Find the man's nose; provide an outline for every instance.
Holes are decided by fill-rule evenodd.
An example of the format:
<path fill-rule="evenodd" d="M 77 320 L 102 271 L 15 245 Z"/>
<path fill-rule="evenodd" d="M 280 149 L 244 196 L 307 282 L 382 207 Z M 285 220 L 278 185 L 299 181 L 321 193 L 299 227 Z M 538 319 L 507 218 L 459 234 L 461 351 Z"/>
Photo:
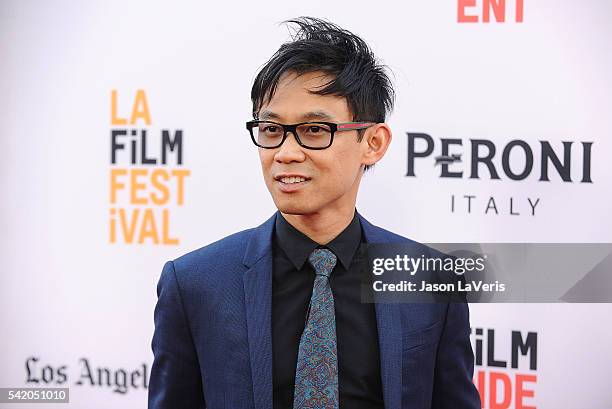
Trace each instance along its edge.
<path fill-rule="evenodd" d="M 293 132 L 289 131 L 285 140 L 278 150 L 275 155 L 275 160 L 282 163 L 299 162 L 304 161 L 305 157 L 304 148 L 298 144 L 295 134 Z"/>

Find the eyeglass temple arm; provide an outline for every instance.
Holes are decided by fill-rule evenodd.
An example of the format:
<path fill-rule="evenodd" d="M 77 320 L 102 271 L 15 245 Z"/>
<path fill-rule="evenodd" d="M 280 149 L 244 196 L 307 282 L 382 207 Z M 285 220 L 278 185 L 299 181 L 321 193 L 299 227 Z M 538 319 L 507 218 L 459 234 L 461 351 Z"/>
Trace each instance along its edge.
<path fill-rule="evenodd" d="M 337 129 L 340 130 L 355 130 L 364 129 L 372 126 L 376 123 L 372 122 L 350 122 L 346 123 L 343 123 L 337 124 Z"/>

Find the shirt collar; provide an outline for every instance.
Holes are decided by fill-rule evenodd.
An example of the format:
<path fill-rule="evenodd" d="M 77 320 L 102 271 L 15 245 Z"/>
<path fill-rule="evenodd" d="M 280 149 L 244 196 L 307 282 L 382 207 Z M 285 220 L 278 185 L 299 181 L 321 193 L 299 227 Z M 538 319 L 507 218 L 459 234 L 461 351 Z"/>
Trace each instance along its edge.
<path fill-rule="evenodd" d="M 294 227 L 278 212 L 275 225 L 275 239 L 278 244 L 298 271 L 302 269 L 310 253 L 320 245 L 298 230 Z M 345 269 L 348 270 L 352 260 L 362 240 L 361 224 L 356 211 L 354 217 L 347 227 L 337 236 L 330 242 L 324 246 L 328 248 L 336 255 Z"/>

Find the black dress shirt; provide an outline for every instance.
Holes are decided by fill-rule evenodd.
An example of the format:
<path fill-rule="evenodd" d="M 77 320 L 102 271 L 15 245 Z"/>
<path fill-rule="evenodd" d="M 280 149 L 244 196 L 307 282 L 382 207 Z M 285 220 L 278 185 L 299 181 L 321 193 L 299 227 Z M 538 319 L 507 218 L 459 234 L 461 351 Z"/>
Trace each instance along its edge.
<path fill-rule="evenodd" d="M 359 267 L 361 259 L 363 237 L 359 218 L 356 211 L 354 218 L 344 231 L 324 246 L 332 251 L 338 259 L 330 278 L 330 285 L 334 295 L 338 361 L 339 400 L 340 408 L 349 409 L 375 409 L 384 407 L 383 403 L 377 328 L 374 304 L 361 303 L 361 285 Z M 273 242 L 272 332 L 273 354 L 273 400 L 275 409 L 292 409 L 299 342 L 305 325 L 308 306 L 312 292 L 315 274 L 307 259 L 318 244 L 292 226 L 278 212 Z"/>

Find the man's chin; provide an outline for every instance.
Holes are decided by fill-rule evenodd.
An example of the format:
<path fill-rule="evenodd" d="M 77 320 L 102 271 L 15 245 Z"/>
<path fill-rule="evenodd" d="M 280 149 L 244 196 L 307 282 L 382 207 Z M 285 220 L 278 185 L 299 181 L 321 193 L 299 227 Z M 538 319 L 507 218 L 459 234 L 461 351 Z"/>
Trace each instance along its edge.
<path fill-rule="evenodd" d="M 284 214 L 295 215 L 306 215 L 311 214 L 316 212 L 316 209 L 313 209 L 312 206 L 308 206 L 304 204 L 294 203 L 276 203 L 277 209 Z"/>
<path fill-rule="evenodd" d="M 284 208 L 286 207 L 278 207 L 278 210 L 284 214 L 291 215 L 307 215 L 312 213 L 313 212 L 303 209 L 290 207 Z"/>

